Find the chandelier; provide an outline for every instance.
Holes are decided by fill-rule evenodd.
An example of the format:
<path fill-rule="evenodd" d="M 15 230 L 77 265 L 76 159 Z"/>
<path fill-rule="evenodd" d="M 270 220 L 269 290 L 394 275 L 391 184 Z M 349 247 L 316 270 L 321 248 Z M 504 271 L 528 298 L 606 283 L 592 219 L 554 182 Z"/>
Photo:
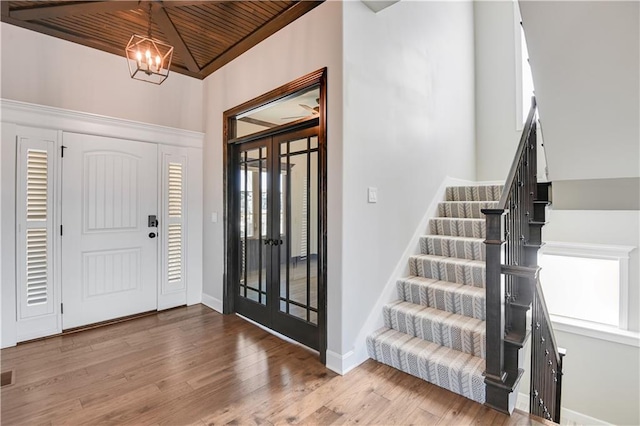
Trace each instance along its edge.
<path fill-rule="evenodd" d="M 172 58 L 173 50 L 173 46 L 152 38 L 151 30 L 152 28 L 152 20 L 151 3 L 149 3 L 149 13 L 148 32 L 146 37 L 140 35 L 134 34 L 129 41 L 126 48 L 126 55 L 131 78 L 140 80 L 156 84 L 161 84 L 168 76 Z"/>

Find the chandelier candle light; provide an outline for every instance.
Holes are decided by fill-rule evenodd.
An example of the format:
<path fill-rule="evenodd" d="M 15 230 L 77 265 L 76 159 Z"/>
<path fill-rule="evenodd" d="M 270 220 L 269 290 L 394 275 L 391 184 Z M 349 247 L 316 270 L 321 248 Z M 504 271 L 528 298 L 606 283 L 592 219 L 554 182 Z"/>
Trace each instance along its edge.
<path fill-rule="evenodd" d="M 156 84 L 161 84 L 168 76 L 172 58 L 173 50 L 173 46 L 152 38 L 151 33 L 152 22 L 151 3 L 149 3 L 149 16 L 148 33 L 147 37 L 134 34 L 128 43 L 126 49 L 126 55 L 129 67 L 131 78 L 149 82 Z"/>

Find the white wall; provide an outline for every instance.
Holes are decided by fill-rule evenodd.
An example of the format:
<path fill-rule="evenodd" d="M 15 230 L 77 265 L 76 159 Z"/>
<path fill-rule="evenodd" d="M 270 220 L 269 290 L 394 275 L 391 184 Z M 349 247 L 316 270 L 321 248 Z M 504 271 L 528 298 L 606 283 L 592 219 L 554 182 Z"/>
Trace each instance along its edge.
<path fill-rule="evenodd" d="M 564 366 L 562 397 L 563 416 L 568 417 L 561 422 L 573 417 L 580 422 L 581 415 L 610 423 L 623 425 L 640 424 L 640 412 L 638 408 L 640 397 L 640 348 L 634 346 L 587 336 L 573 332 L 558 330 L 559 326 L 554 330 L 559 347 L 567 349 Z M 622 245 L 638 247 L 640 235 L 640 215 L 633 211 L 595 211 L 555 210 L 548 211 L 548 222 L 543 231 L 544 239 L 548 241 L 563 241 L 583 243 Z M 630 328 L 638 331 L 638 313 L 640 298 L 640 269 L 639 248 L 630 253 L 629 268 L 629 286 Z M 529 372 L 527 369 L 519 391 L 525 394 L 529 392 Z M 584 418 L 579 424 L 592 424 L 591 420 Z M 526 361 L 530 356 L 530 352 L 526 353 Z"/>
<path fill-rule="evenodd" d="M 2 37 L 1 54 L 2 78 L 0 92 L 2 98 L 154 124 L 203 132 L 202 95 L 203 81 L 172 72 L 161 86 L 130 79 L 125 58 L 110 54 L 4 23 L 0 27 Z"/>
<path fill-rule="evenodd" d="M 223 248 L 224 223 L 222 219 L 223 205 L 223 141 L 222 120 L 224 111 L 316 70 L 327 67 L 327 79 L 328 131 L 327 138 L 328 172 L 328 304 L 330 312 L 328 318 L 328 346 L 331 351 L 341 354 L 341 333 L 342 321 L 340 310 L 342 304 L 340 290 L 341 277 L 342 229 L 342 16 L 342 3 L 329 1 L 324 3 L 212 74 L 204 82 L 205 145 L 204 150 L 204 292 L 203 299 L 218 308 L 222 308 L 224 255 Z M 219 221 L 213 224 L 209 219 L 213 211 L 218 213 Z"/>
<path fill-rule="evenodd" d="M 640 399 L 640 348 L 601 340 L 565 332 L 556 331 L 557 344 L 567 349 L 564 365 L 562 407 L 616 425 L 640 425 L 640 412 L 638 406 Z"/>
<path fill-rule="evenodd" d="M 523 129 L 517 127 L 516 106 L 518 101 L 516 64 L 521 60 L 516 57 L 516 44 L 520 40 L 516 37 L 514 11 L 515 2 L 510 1 L 476 1 L 474 5 L 475 42 L 476 126 L 477 161 L 477 177 L 479 181 L 505 181 Z"/>
<path fill-rule="evenodd" d="M 531 65 L 544 135 L 551 181 L 582 179 L 596 179 L 634 177 L 640 176 L 640 35 L 640 3 L 636 1 L 573 1 L 569 2 L 519 1 L 528 45 Z"/>
<path fill-rule="evenodd" d="M 353 351 L 356 363 L 362 359 L 363 342 L 356 340 L 372 309 L 391 276 L 445 176 L 475 180 L 474 57 L 473 6 L 471 2 L 416 2 L 402 1 L 376 14 L 360 2 L 344 2 L 344 161 L 342 290 L 343 296 L 343 355 Z M 367 204 L 367 190 L 369 186 L 378 188 L 378 204 Z"/>

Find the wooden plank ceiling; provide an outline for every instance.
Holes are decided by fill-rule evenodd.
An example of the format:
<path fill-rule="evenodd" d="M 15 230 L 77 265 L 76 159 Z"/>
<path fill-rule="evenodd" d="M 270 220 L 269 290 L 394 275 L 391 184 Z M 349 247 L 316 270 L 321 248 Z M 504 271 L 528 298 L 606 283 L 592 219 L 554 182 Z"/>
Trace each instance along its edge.
<path fill-rule="evenodd" d="M 324 1 L 278 1 L 274 0 L 196 1 L 177 0 L 171 1 L 40 1 L 2 1 L 1 20 L 5 22 L 124 57 L 125 48 L 132 34 L 147 35 L 149 3 L 152 10 L 152 37 L 175 46 L 171 71 L 202 79 L 317 6 Z"/>

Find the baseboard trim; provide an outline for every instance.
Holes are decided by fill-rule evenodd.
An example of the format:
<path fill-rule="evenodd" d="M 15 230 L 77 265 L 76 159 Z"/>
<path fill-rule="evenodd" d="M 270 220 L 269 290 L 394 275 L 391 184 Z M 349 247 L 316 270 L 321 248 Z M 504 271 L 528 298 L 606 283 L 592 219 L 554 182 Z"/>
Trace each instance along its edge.
<path fill-rule="evenodd" d="M 223 313 L 223 305 L 222 301 L 207 294 L 203 293 L 202 294 L 202 299 L 201 303 L 210 308 L 220 313 Z"/>
<path fill-rule="evenodd" d="M 366 358 L 358 362 L 356 359 L 354 351 L 350 351 L 342 355 L 332 351 L 327 350 L 326 355 L 326 367 L 331 370 L 341 375 L 345 375 L 366 360 Z"/>
<path fill-rule="evenodd" d="M 612 424 L 600 419 L 595 418 L 582 413 L 565 408 L 561 408 L 561 418 L 560 425 L 581 425 L 604 426 L 611 426 Z M 517 409 L 529 413 L 529 394 L 520 392 L 518 396 Z"/>
<path fill-rule="evenodd" d="M 565 408 L 560 411 L 560 425 L 602 425 L 611 426 L 612 424 L 596 418 Z"/>
<path fill-rule="evenodd" d="M 524 393 L 520 392 L 518 395 L 518 397 L 516 405 L 516 409 L 520 410 L 524 412 L 529 412 L 529 394 Z"/>

